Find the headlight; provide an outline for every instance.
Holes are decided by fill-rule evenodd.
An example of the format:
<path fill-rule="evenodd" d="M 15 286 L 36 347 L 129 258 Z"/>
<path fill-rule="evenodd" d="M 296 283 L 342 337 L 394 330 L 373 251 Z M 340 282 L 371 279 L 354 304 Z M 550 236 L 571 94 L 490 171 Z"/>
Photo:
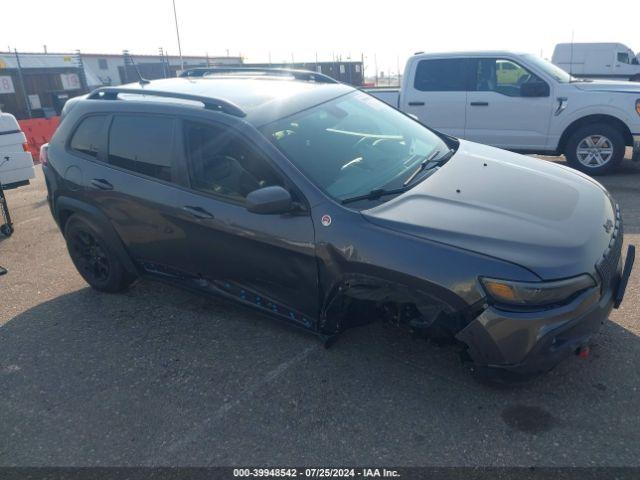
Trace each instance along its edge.
<path fill-rule="evenodd" d="M 546 306 L 562 303 L 574 295 L 596 285 L 594 280 L 588 273 L 568 279 L 548 282 L 514 282 L 483 277 L 480 280 L 488 296 L 497 303 L 523 307 Z"/>

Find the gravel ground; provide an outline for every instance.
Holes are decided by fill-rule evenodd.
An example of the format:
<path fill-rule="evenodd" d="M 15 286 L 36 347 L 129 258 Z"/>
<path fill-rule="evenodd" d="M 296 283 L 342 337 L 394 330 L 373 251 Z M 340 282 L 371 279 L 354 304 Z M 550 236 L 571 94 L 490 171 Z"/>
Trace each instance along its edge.
<path fill-rule="evenodd" d="M 280 465 L 289 464 L 331 465 L 608 466 L 640 466 L 640 382 L 639 267 L 633 273 L 625 301 L 594 339 L 590 358 L 571 358 L 550 373 L 524 386 L 497 389 L 474 382 L 452 349 L 409 338 L 395 329 L 376 324 L 349 331 L 328 351 L 314 337 L 288 328 L 223 300 L 207 299 L 150 281 L 137 282 L 125 295 L 109 295 L 92 291 L 76 273 L 46 204 L 42 172 L 38 167 L 38 176 L 31 186 L 7 192 L 17 231 L 11 238 L 0 240 L 0 262 L 10 273 L 0 279 L 0 465 Z M 640 244 L 640 168 L 627 160 L 620 173 L 599 179 L 621 203 L 626 224 L 626 241 Z"/>

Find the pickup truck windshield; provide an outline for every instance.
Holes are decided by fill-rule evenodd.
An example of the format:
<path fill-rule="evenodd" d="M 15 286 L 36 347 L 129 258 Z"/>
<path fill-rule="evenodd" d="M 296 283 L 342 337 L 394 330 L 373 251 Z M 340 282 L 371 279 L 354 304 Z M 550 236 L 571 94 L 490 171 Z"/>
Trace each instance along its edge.
<path fill-rule="evenodd" d="M 577 79 L 573 77 L 565 71 L 553 64 L 535 55 L 530 54 L 526 54 L 522 56 L 528 61 L 552 77 L 560 83 L 569 83 L 573 81 L 577 81 Z"/>
<path fill-rule="evenodd" d="M 261 127 L 262 132 L 273 143 L 312 181 L 331 197 L 339 201 L 365 195 L 374 190 L 391 190 L 403 187 L 403 183 L 422 162 L 436 152 L 449 153 L 451 148 L 438 135 L 384 103 L 362 92 L 354 92 Z M 420 181 L 423 177 L 418 174 L 414 182 Z"/>

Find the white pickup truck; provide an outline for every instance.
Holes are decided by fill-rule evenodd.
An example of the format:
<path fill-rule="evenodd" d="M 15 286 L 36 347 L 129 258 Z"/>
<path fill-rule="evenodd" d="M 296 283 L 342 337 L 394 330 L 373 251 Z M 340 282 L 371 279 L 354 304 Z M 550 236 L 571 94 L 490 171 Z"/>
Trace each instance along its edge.
<path fill-rule="evenodd" d="M 640 160 L 640 83 L 578 80 L 551 63 L 531 54 L 520 54 L 504 51 L 432 54 L 419 53 L 409 58 L 406 65 L 401 89 L 364 89 L 369 93 L 392 105 L 434 129 L 453 136 L 510 150 L 551 155 L 564 154 L 573 167 L 594 175 L 608 173 L 623 161 L 627 145 L 633 147 L 633 160 Z"/>

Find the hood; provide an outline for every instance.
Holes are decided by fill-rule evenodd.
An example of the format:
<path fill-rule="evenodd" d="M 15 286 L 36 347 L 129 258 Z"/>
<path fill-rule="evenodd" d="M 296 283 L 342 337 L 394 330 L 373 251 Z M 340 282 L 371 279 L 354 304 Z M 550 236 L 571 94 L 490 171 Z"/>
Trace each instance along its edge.
<path fill-rule="evenodd" d="M 622 81 L 594 80 L 593 81 L 583 82 L 577 82 L 570 84 L 582 90 L 590 91 L 613 92 L 640 94 L 640 83 L 636 82 Z"/>
<path fill-rule="evenodd" d="M 526 268 L 543 279 L 558 279 L 594 271 L 594 265 L 609 244 L 611 233 L 607 233 L 604 226 L 607 220 L 615 221 L 611 199 L 601 185 L 585 175 L 563 166 L 487 146 L 461 140 L 459 150 L 442 168 L 407 192 L 379 206 L 362 212 L 365 219 L 377 225 L 428 240 L 442 243 L 508 261 Z"/>

